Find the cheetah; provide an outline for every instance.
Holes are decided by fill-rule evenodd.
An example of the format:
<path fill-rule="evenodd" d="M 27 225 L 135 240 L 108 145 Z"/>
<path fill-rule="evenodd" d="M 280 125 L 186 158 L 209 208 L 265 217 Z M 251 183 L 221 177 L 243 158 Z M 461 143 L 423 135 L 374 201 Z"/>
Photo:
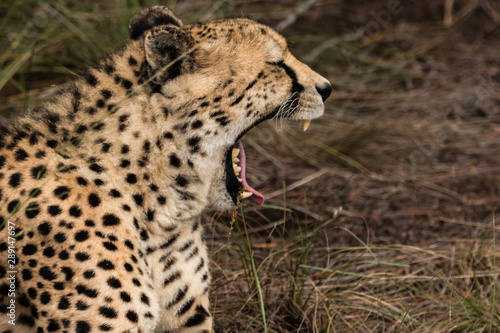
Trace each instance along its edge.
<path fill-rule="evenodd" d="M 260 206 L 265 198 L 246 181 L 246 161 L 241 136 L 258 124 L 275 116 L 302 121 L 306 130 L 311 120 L 324 114 L 324 103 L 333 89 L 328 81 L 292 56 L 283 37 L 271 28 L 248 19 L 228 19 L 185 25 L 166 7 L 156 6 L 137 13 L 129 23 L 130 43 L 78 77 L 72 86 L 61 92 L 53 101 L 0 129 L 0 267 L 1 307 L 0 332 L 29 333 L 70 332 L 212 332 L 212 319 L 209 309 L 209 264 L 200 217 L 205 208 L 232 210 L 242 198 Z"/>

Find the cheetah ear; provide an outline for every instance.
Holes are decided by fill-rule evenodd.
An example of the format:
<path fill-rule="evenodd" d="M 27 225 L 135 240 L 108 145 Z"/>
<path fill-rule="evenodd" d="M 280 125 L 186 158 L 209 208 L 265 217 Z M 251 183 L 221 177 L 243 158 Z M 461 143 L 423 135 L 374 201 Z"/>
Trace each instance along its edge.
<path fill-rule="evenodd" d="M 191 35 L 181 28 L 171 25 L 155 27 L 145 35 L 144 44 L 148 75 L 155 84 L 163 85 L 167 80 L 171 80 L 182 74 L 192 71 L 194 67 L 193 57 L 193 53 L 195 42 Z"/>
<path fill-rule="evenodd" d="M 147 32 L 151 30 L 157 26 L 166 25 L 170 24 L 179 27 L 183 26 L 181 20 L 175 16 L 171 10 L 163 6 L 157 5 L 150 8 L 145 9 L 141 11 L 132 18 L 129 24 L 129 32 L 131 40 L 137 40 Z"/>

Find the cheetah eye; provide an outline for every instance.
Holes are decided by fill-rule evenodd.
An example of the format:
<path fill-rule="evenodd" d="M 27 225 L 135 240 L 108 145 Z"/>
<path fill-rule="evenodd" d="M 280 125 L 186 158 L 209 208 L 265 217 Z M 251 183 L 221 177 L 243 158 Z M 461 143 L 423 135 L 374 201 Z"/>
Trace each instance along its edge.
<path fill-rule="evenodd" d="M 272 62 L 267 62 L 267 64 L 278 67 L 283 68 L 285 67 L 284 60 L 278 60 L 280 61 Z"/>

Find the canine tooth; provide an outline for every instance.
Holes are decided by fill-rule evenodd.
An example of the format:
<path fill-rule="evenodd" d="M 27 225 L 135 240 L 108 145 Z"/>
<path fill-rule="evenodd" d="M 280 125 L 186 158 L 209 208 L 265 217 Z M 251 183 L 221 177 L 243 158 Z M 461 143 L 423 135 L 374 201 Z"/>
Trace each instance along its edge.
<path fill-rule="evenodd" d="M 308 127 L 309 128 L 311 121 L 312 120 L 303 120 L 303 131 L 307 131 Z"/>
<path fill-rule="evenodd" d="M 232 151 L 232 159 L 234 162 L 238 162 L 234 160 L 237 159 L 237 157 L 240 151 L 241 150 L 237 148 L 233 148 Z"/>
<path fill-rule="evenodd" d="M 240 183 L 242 182 L 242 178 L 238 177 L 237 178 Z"/>
<path fill-rule="evenodd" d="M 241 198 L 244 199 L 249 197 L 253 195 L 251 192 L 245 192 L 247 191 L 241 193 Z"/>

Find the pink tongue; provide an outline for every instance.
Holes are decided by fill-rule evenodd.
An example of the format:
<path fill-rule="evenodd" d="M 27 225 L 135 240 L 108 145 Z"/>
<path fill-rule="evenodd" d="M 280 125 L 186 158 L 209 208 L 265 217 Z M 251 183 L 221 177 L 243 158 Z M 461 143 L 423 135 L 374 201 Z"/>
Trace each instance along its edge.
<path fill-rule="evenodd" d="M 259 206 L 263 204 L 265 199 L 263 195 L 259 192 L 248 185 L 246 178 L 246 161 L 245 152 L 242 144 L 240 140 L 238 140 L 235 145 L 236 148 L 240 150 L 238 157 L 240 161 L 238 164 L 241 168 L 239 177 L 242 179 L 242 183 L 246 191 L 250 192 L 254 194 L 247 199 L 251 201 Z"/>

